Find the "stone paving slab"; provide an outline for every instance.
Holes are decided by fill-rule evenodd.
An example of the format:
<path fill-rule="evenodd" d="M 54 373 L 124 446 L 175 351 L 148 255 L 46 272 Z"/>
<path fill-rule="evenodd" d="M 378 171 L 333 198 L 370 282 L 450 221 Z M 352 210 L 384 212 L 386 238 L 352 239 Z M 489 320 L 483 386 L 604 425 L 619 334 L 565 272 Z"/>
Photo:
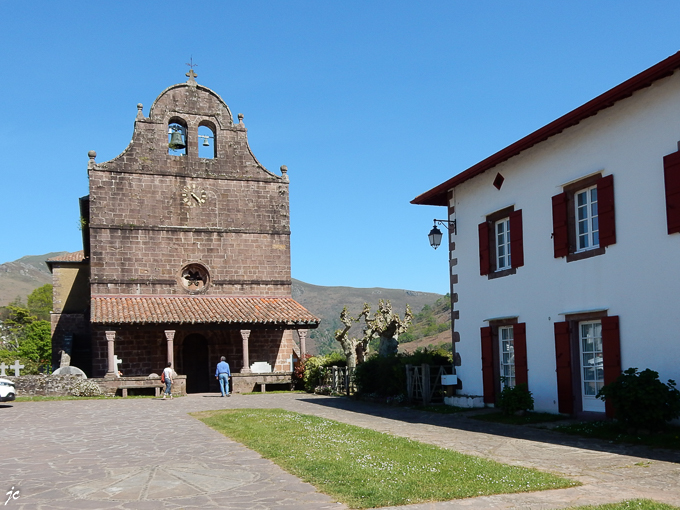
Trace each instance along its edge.
<path fill-rule="evenodd" d="M 319 510 L 347 508 L 245 447 L 217 433 L 187 414 L 196 411 L 230 408 L 280 408 L 323 417 L 429 443 L 513 465 L 532 467 L 578 480 L 585 485 L 573 488 L 529 493 L 491 496 L 399 507 L 406 510 L 503 509 L 543 510 L 644 498 L 680 506 L 680 452 L 612 444 L 570 436 L 532 427 L 516 427 L 480 422 L 461 415 L 442 415 L 356 402 L 349 399 L 296 394 L 235 395 L 228 399 L 202 393 L 172 400 L 146 399 L 20 402 L 0 406 L 0 420 L 11 441 L 1 446 L 0 467 L 0 497 L 14 486 L 21 496 L 5 505 L 7 509 L 116 509 L 135 510 L 221 508 L 250 510 L 283 509 Z"/>

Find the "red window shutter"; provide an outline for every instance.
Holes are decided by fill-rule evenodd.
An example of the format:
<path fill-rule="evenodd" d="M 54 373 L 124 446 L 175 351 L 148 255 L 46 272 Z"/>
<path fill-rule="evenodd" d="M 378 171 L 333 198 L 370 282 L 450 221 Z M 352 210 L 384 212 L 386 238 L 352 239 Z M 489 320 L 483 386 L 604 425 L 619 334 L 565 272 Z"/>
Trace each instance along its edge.
<path fill-rule="evenodd" d="M 606 385 L 615 381 L 621 373 L 620 339 L 619 328 L 619 316 L 609 316 L 601 318 L 602 330 L 603 364 L 604 376 L 604 384 Z M 607 416 L 613 418 L 614 414 L 614 410 L 609 401 L 605 403 L 605 409 Z"/>
<path fill-rule="evenodd" d="M 481 327 L 481 334 L 482 360 L 483 392 L 483 398 L 485 403 L 495 403 L 494 371 L 493 354 L 493 340 L 491 327 Z"/>
<path fill-rule="evenodd" d="M 490 273 L 490 257 L 489 240 L 490 234 L 488 222 L 484 222 L 479 224 L 478 228 L 479 232 L 479 247 L 480 269 L 480 275 L 486 275 Z"/>
<path fill-rule="evenodd" d="M 569 253 L 568 215 L 567 204 L 567 197 L 566 193 L 562 193 L 552 197 L 553 227 L 553 232 L 554 258 L 566 257 Z"/>
<path fill-rule="evenodd" d="M 509 214 L 511 253 L 511 266 L 514 268 L 520 267 L 524 265 L 523 241 L 522 218 L 522 209 L 515 211 Z"/>
<path fill-rule="evenodd" d="M 676 233 L 680 232 L 680 151 L 663 157 L 666 202 L 667 224 L 668 234 Z"/>
<path fill-rule="evenodd" d="M 572 376 L 571 355 L 569 322 L 554 322 L 555 338 L 556 366 L 557 379 L 558 401 L 558 409 L 560 413 L 569 414 L 573 414 L 573 399 Z"/>
<path fill-rule="evenodd" d="M 516 323 L 513 326 L 515 371 L 516 384 L 528 384 L 528 371 L 527 360 L 526 337 L 526 323 Z"/>
<path fill-rule="evenodd" d="M 613 175 L 608 175 L 598 180 L 597 184 L 598 204 L 599 240 L 600 247 L 605 247 L 616 243 L 615 213 L 614 200 L 614 194 Z"/>

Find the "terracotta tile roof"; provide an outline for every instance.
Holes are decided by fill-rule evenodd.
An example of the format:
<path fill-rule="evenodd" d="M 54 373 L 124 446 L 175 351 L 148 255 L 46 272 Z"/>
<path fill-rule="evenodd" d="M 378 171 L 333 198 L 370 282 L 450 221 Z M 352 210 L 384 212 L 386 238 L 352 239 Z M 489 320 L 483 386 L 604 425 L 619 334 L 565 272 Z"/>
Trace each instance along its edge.
<path fill-rule="evenodd" d="M 92 296 L 91 321 L 97 324 L 238 324 L 275 326 L 305 326 L 316 329 L 320 320 L 291 298 L 281 297 L 225 297 L 203 296 Z"/>
<path fill-rule="evenodd" d="M 70 253 L 65 253 L 61 255 L 47 259 L 47 262 L 80 262 L 84 260 L 84 250 L 79 251 Z"/>

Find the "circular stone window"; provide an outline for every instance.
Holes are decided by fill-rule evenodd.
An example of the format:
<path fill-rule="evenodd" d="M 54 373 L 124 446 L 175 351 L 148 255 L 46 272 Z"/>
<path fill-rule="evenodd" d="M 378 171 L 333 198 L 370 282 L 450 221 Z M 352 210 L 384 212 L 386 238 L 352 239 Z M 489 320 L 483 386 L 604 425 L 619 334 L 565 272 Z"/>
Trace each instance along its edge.
<path fill-rule="evenodd" d="M 208 269 L 201 264 L 196 263 L 192 263 L 183 267 L 179 275 L 179 283 L 185 290 L 193 294 L 198 293 L 202 293 L 206 291 L 210 282 L 210 277 Z"/>

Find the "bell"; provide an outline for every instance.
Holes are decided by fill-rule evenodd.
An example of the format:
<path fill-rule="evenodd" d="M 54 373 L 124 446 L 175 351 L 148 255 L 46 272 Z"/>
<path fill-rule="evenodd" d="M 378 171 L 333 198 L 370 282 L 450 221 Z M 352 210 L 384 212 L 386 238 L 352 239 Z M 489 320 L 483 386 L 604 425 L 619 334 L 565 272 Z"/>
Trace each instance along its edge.
<path fill-rule="evenodd" d="M 211 145 L 210 144 L 207 136 L 203 138 L 203 143 L 202 145 L 207 147 Z"/>
<path fill-rule="evenodd" d="M 175 150 L 184 149 L 186 146 L 183 140 L 182 134 L 178 131 L 174 131 L 171 136 L 169 144 L 169 148 Z"/>

